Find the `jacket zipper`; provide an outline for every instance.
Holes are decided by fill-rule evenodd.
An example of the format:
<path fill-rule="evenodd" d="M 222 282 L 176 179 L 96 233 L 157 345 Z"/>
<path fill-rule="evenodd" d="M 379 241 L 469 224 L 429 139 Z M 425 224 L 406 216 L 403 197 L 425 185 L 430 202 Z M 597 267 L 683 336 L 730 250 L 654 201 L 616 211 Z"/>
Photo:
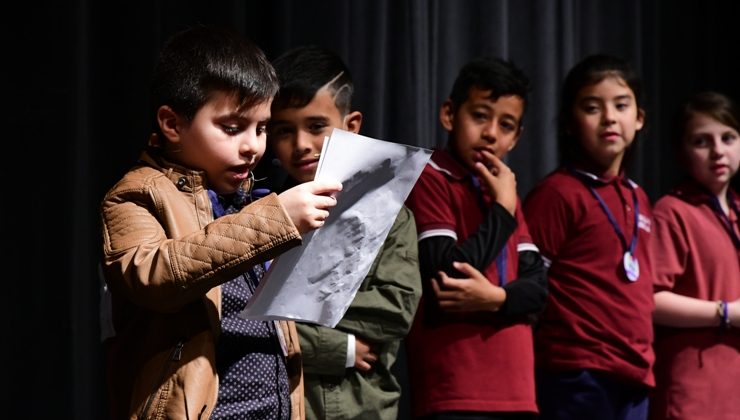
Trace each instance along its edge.
<path fill-rule="evenodd" d="M 182 352 L 184 345 L 184 341 L 180 340 L 173 349 L 169 358 L 162 371 L 158 384 L 162 384 L 170 367 L 173 362 L 180 361 L 182 356 Z M 145 419 L 153 401 L 153 399 L 157 392 L 160 386 L 156 386 L 156 388 L 149 395 L 143 410 L 141 414 L 141 418 Z"/>

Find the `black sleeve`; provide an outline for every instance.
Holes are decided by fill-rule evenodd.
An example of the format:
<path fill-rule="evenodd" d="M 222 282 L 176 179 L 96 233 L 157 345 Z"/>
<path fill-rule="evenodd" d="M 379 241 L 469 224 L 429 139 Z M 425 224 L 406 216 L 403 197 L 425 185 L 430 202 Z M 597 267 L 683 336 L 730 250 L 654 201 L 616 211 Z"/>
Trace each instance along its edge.
<path fill-rule="evenodd" d="M 469 263 L 478 270 L 483 271 L 495 258 L 503 248 L 511 235 L 518 225 L 516 219 L 498 203 L 494 203 L 485 215 L 477 231 L 461 244 L 457 245 L 453 237 L 441 236 L 436 236 L 423 239 L 419 243 L 419 255 L 420 269 L 423 282 L 436 277 L 438 272 L 442 271 L 453 277 L 463 276 L 451 266 L 454 261 Z"/>
<path fill-rule="evenodd" d="M 541 257 L 539 253 L 534 251 L 523 251 L 519 253 L 518 264 L 518 277 L 516 281 L 509 282 L 503 286 L 506 292 L 506 300 L 497 313 L 507 317 L 513 317 L 525 315 L 535 315 L 541 312 L 544 307 L 547 297 L 547 284 L 546 271 Z"/>

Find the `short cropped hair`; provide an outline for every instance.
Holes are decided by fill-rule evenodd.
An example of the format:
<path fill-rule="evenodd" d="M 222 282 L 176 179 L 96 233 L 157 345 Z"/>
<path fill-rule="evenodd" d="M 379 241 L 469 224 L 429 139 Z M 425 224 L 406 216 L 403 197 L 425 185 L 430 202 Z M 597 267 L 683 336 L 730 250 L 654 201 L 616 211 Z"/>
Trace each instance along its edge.
<path fill-rule="evenodd" d="M 351 103 L 354 88 L 351 73 L 340 57 L 334 52 L 328 49 L 313 45 L 294 48 L 285 52 L 273 61 L 279 81 L 279 89 L 272 106 L 273 110 L 279 110 L 287 108 L 301 108 L 307 105 L 321 88 L 326 86 L 335 99 L 335 104 L 341 115 L 346 116 L 351 110 Z"/>
<path fill-rule="evenodd" d="M 491 91 L 490 98 L 495 100 L 503 96 L 519 96 L 523 101 L 525 110 L 530 87 L 529 80 L 524 73 L 511 62 L 498 57 L 484 56 L 469 62 L 462 67 L 456 78 L 449 96 L 452 106 L 452 111 L 456 112 L 459 108 L 468 98 L 471 88 Z"/>
<path fill-rule="evenodd" d="M 173 35 L 163 46 L 155 69 L 151 87 L 151 103 L 154 115 L 161 106 L 167 105 L 177 113 L 190 121 L 201 107 L 217 92 L 233 95 L 241 109 L 247 108 L 268 101 L 273 98 L 278 88 L 277 78 L 274 70 L 261 49 L 250 41 L 229 29 L 198 25 Z M 154 129 L 159 132 L 158 123 Z"/>

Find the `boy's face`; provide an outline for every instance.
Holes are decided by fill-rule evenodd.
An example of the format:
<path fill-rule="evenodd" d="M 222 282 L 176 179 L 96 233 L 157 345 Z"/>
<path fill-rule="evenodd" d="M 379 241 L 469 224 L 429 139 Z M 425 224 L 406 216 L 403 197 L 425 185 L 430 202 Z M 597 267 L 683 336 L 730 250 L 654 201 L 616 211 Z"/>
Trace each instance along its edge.
<path fill-rule="evenodd" d="M 269 130 L 269 141 L 275 155 L 289 175 L 297 181 L 303 183 L 314 179 L 325 136 L 330 136 L 332 128 L 338 128 L 357 133 L 361 124 L 361 114 L 355 110 L 344 117 L 336 106 L 332 93 L 325 87 L 317 91 L 311 102 L 301 108 L 294 107 L 274 110 Z"/>
<path fill-rule="evenodd" d="M 473 87 L 469 92 L 467 99 L 461 104 L 456 112 L 452 112 L 452 103 L 448 100 L 442 106 L 440 112 L 440 120 L 444 128 L 450 135 L 450 150 L 472 171 L 476 162 L 486 162 L 482 159 L 481 152 L 487 150 L 502 159 L 514 147 L 521 133 L 520 123 L 524 112 L 524 101 L 521 97 L 512 95 L 504 96 L 494 99 L 490 97 L 491 90 L 483 90 Z"/>
<path fill-rule="evenodd" d="M 188 121 L 175 113 L 167 106 L 160 108 L 158 115 L 162 132 L 172 144 L 167 157 L 174 162 L 190 168 L 204 171 L 210 188 L 220 194 L 234 193 L 253 169 L 263 154 L 266 146 L 266 126 L 270 116 L 271 101 L 261 103 L 244 110 L 240 110 L 234 98 L 218 91 L 205 105 L 198 110 L 192 121 Z"/>

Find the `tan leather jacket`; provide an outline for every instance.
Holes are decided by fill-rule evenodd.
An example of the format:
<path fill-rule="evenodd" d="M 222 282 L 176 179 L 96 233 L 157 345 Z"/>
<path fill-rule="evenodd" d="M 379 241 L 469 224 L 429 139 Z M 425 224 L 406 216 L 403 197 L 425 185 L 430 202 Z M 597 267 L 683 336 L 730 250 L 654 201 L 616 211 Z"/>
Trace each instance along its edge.
<path fill-rule="evenodd" d="M 229 281 L 255 264 L 269 260 L 302 242 L 299 234 L 274 193 L 249 205 L 238 213 L 224 216 L 214 221 L 202 173 L 166 163 L 145 152 L 141 156 L 142 165 L 132 169 L 107 194 L 102 203 L 103 268 L 112 296 L 114 322 L 117 334 L 108 345 L 108 377 L 112 418 L 181 419 L 208 418 L 217 400 L 218 382 L 214 358 L 216 338 L 220 330 L 220 284 Z M 280 322 L 288 349 L 288 366 L 291 383 L 292 418 L 299 419 L 304 415 L 300 351 L 295 326 L 290 322 Z"/>

